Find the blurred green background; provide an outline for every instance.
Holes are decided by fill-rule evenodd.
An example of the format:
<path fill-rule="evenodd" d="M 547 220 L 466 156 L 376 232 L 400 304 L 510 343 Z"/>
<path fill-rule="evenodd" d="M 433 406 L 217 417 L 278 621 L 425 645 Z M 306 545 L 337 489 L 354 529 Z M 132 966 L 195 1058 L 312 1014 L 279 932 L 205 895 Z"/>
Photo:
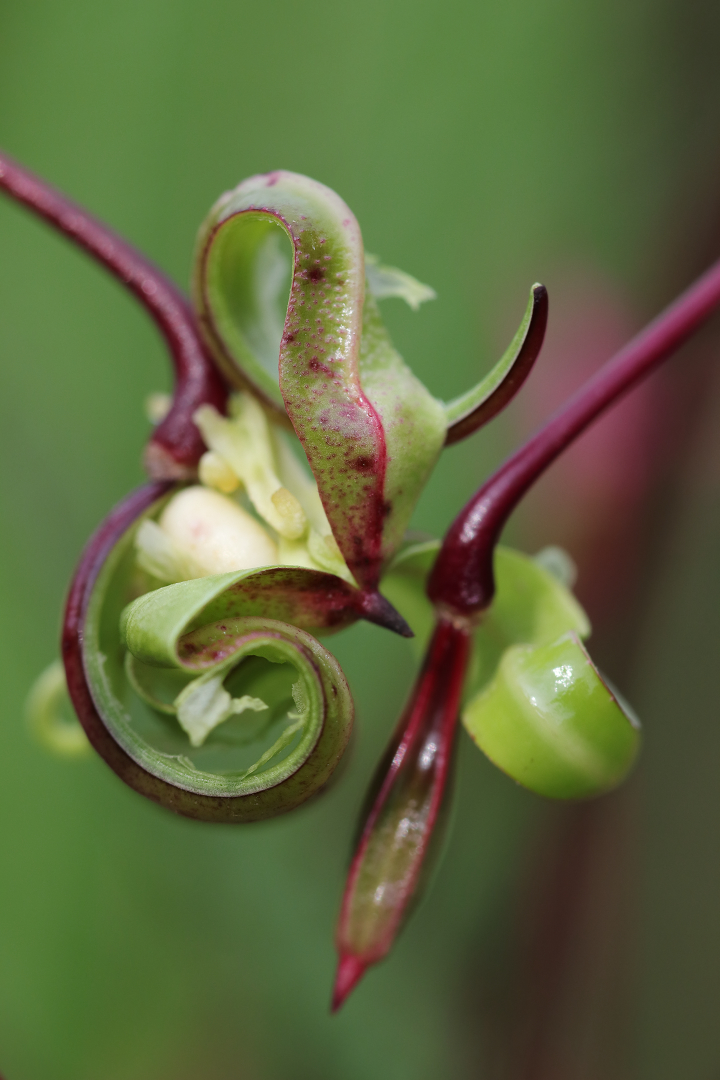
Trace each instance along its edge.
<path fill-rule="evenodd" d="M 461 736 L 455 820 L 440 874 L 389 962 L 370 973 L 338 1018 L 327 1015 L 334 962 L 332 935 L 353 824 L 365 785 L 409 688 L 415 664 L 407 643 L 362 625 L 333 642 L 356 695 L 359 731 L 345 775 L 320 802 L 286 819 L 244 829 L 203 825 L 174 818 L 126 789 L 100 760 L 64 765 L 31 744 L 22 725 L 23 699 L 35 674 L 53 658 L 66 586 L 84 540 L 113 503 L 139 481 L 145 394 L 170 385 L 163 349 L 145 316 L 103 272 L 16 207 L 0 201 L 0 883 L 0 1069 L 7 1080 L 559 1080 L 720 1077 L 720 739 L 717 647 L 720 636 L 720 342 L 713 326 L 548 477 L 513 523 L 511 540 L 530 551 L 553 540 L 566 544 L 581 566 L 580 589 L 596 627 L 593 652 L 637 707 L 647 730 L 643 765 L 625 790 L 585 810 L 555 809 L 511 785 Z M 417 526 L 439 534 L 489 469 L 576 384 L 720 252 L 720 8 L 709 0 L 444 0 L 369 0 L 365 3 L 216 0 L 0 0 L 0 145 L 128 236 L 182 283 L 188 280 L 195 230 L 217 194 L 253 173 L 281 167 L 310 174 L 339 191 L 359 217 L 368 249 L 436 287 L 440 299 L 415 316 L 393 300 L 384 308 L 399 349 L 435 393 L 449 398 L 488 368 L 514 331 L 534 279 L 550 287 L 551 323 L 546 350 L 522 397 L 496 425 L 446 454 L 417 512 Z"/>

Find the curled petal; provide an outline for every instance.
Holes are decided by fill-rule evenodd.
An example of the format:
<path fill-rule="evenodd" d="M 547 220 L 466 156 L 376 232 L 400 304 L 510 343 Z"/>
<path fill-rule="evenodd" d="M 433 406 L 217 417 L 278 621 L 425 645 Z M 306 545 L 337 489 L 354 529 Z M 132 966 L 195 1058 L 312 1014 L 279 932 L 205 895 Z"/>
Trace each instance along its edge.
<path fill-rule="evenodd" d="M 507 650 L 490 685 L 466 705 L 462 716 L 465 727 L 486 755 L 512 778 L 539 794 L 556 798 L 584 798 L 611 790 L 625 778 L 635 759 L 640 743 L 639 725 L 633 713 L 601 677 L 576 634 L 571 633 L 546 646 L 517 645 Z"/>
<path fill-rule="evenodd" d="M 312 796 L 327 782 L 347 743 L 353 720 L 353 704 L 342 670 L 328 651 L 306 631 L 269 617 L 236 616 L 230 626 L 210 604 L 186 602 L 184 619 L 177 604 L 149 603 L 177 586 L 145 593 L 147 580 L 138 581 L 133 542 L 136 529 L 143 517 L 157 512 L 168 489 L 166 485 L 150 485 L 133 494 L 111 514 L 88 546 L 73 583 L 65 618 L 63 649 L 70 696 L 92 745 L 131 787 L 172 810 L 198 819 L 233 822 L 258 820 L 289 810 Z M 126 662 L 119 620 L 129 600 L 140 591 L 149 626 L 138 617 L 125 619 L 128 640 L 135 644 L 134 667 Z M 224 701 L 223 694 L 231 701 L 228 715 L 216 730 L 200 731 L 205 705 Z M 199 579 L 211 601 L 218 598 L 211 579 Z M 205 608 L 218 617 L 211 625 L 201 617 Z M 188 688 L 204 678 L 191 701 Z M 183 708 L 186 730 L 175 719 Z M 262 703 L 262 710 L 246 702 Z"/>
<path fill-rule="evenodd" d="M 485 687 L 495 673 L 506 650 L 515 645 L 549 645 L 568 632 L 576 633 L 581 640 L 590 636 L 591 628 L 587 615 L 573 594 L 539 560 L 512 549 L 500 546 L 495 550 L 494 569 L 498 589 L 491 606 L 473 634 L 473 652 L 466 685 L 466 697 Z"/>
<path fill-rule="evenodd" d="M 538 356 L 543 343 L 548 317 L 548 292 L 542 284 L 535 284 L 532 288 L 527 309 L 517 332 L 506 352 L 491 371 L 473 388 L 445 406 L 447 422 L 446 446 L 465 438 L 486 424 L 508 404 L 519 390 L 530 373 Z"/>
<path fill-rule="evenodd" d="M 260 394 L 268 405 L 286 412 L 307 454 L 334 537 L 356 581 L 366 590 L 375 590 L 382 565 L 399 544 L 418 496 L 443 445 L 446 426 L 444 408 L 413 376 L 391 345 L 372 297 L 365 294 L 364 252 L 359 227 L 351 211 L 336 194 L 319 183 L 293 173 L 280 171 L 251 178 L 217 202 L 200 233 L 195 276 L 195 303 L 208 341 L 228 377 Z M 283 232 L 292 245 L 291 274 L 283 281 L 280 266 Z"/>

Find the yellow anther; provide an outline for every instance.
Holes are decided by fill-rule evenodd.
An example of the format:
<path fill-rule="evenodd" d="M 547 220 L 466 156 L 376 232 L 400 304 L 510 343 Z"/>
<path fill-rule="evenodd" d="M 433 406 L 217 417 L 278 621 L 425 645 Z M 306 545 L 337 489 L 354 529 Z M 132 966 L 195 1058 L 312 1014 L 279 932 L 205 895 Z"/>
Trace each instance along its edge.
<path fill-rule="evenodd" d="M 283 527 L 280 533 L 289 540 L 299 539 L 306 530 L 307 521 L 305 513 L 297 498 L 286 487 L 279 487 L 271 496 L 272 503 L 282 519 Z"/>
<path fill-rule="evenodd" d="M 200 459 L 198 470 L 201 483 L 224 494 L 230 494 L 237 490 L 240 485 L 239 479 L 228 463 L 218 454 L 213 451 L 207 451 Z"/>

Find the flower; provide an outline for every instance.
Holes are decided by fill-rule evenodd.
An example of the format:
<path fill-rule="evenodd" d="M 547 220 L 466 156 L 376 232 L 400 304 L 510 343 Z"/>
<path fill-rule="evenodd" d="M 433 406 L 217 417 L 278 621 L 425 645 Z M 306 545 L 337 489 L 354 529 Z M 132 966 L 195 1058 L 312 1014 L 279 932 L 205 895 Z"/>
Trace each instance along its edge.
<path fill-rule="evenodd" d="M 720 298 L 720 272 L 694 288 L 668 334 L 641 338 L 592 386 L 515 455 L 479 490 L 440 541 L 414 541 L 405 534 L 415 505 L 443 447 L 471 434 L 502 409 L 522 385 L 541 348 L 547 317 L 547 293 L 535 284 L 521 326 L 502 359 L 474 388 L 448 404 L 437 400 L 415 377 L 392 345 L 379 314 L 377 299 L 399 295 L 415 310 L 434 290 L 365 254 L 358 223 L 340 197 L 316 181 L 285 171 L 252 177 L 218 200 L 199 232 L 193 283 L 193 305 L 134 249 L 17 165 L 0 156 L 0 186 L 59 228 L 115 273 L 146 307 L 166 338 L 178 377 L 172 400 L 150 402 L 155 427 L 144 456 L 151 480 L 116 507 L 89 541 L 73 581 L 65 614 L 62 648 L 69 696 L 91 744 L 133 789 L 175 811 L 202 820 L 248 822 L 287 812 L 321 791 L 347 746 L 354 716 L 351 692 L 336 660 L 316 635 L 335 633 L 362 618 L 428 645 L 418 680 L 380 767 L 348 881 L 338 931 L 340 962 L 333 1006 L 339 1006 L 368 966 L 386 954 L 419 892 L 442 813 L 459 712 L 472 739 L 510 776 L 541 794 L 562 798 L 595 795 L 618 783 L 631 767 L 640 740 L 634 715 L 593 666 L 583 644 L 590 624 L 562 579 L 569 562 L 555 551 L 531 558 L 496 546 L 504 521 L 535 478 L 610 403 L 697 324 Z M 60 683 L 56 667 L 31 697 L 31 719 L 46 743 L 75 754 L 84 747 L 61 717 Z"/>

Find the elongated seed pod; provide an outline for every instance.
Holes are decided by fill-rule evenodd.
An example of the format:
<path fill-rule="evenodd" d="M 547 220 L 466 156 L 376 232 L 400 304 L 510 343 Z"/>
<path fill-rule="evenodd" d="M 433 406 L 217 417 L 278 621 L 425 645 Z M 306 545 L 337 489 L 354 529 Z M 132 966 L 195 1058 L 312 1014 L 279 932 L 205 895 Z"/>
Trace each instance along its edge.
<path fill-rule="evenodd" d="M 336 939 L 339 963 L 332 1007 L 337 1010 L 369 966 L 386 956 L 419 894 L 428 851 L 445 795 L 452 759 L 460 697 L 469 651 L 469 633 L 448 620 L 438 621 L 421 673 L 377 776 L 378 792 L 366 819 L 352 863 L 344 893 Z"/>

